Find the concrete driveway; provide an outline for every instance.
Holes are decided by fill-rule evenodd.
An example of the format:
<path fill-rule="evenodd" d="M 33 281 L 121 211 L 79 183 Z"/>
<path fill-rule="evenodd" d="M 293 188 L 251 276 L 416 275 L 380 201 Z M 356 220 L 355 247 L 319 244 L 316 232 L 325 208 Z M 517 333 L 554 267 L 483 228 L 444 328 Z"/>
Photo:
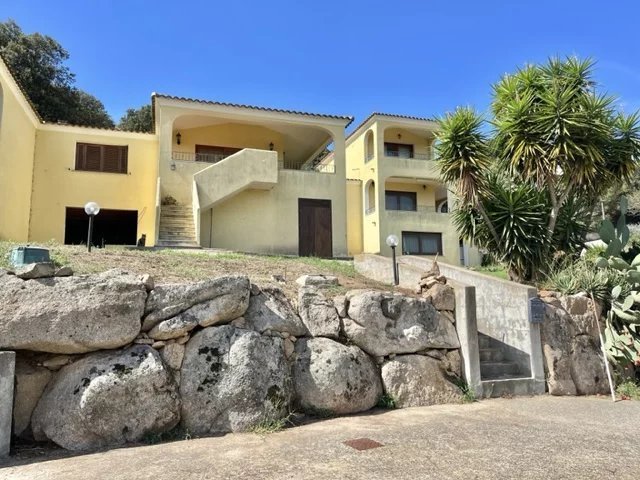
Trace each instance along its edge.
<path fill-rule="evenodd" d="M 16 480 L 58 479 L 62 480 L 133 479 L 199 480 L 240 478 L 247 479 L 523 479 L 640 479 L 640 458 L 638 447 L 638 428 L 640 424 L 640 402 L 623 401 L 614 404 L 605 398 L 543 397 L 487 400 L 469 405 L 452 405 L 369 413 L 365 415 L 327 420 L 264 436 L 253 434 L 236 434 L 156 445 L 124 448 L 103 452 L 17 465 L 15 460 L 0 470 L 0 478 Z M 347 446 L 342 442 L 363 437 L 382 443 L 382 447 L 359 451 Z"/>

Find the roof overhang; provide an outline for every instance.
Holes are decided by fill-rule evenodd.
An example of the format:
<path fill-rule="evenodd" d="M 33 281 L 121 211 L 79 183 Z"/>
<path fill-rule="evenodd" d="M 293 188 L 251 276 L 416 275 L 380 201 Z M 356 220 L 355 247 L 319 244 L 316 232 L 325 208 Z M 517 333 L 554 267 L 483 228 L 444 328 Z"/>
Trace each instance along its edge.
<path fill-rule="evenodd" d="M 391 114 L 378 112 L 375 112 L 371 114 L 352 131 L 346 138 L 346 144 L 348 145 L 363 134 L 376 122 L 384 122 L 388 124 L 392 124 L 396 127 L 421 131 L 427 130 L 435 132 L 438 128 L 438 124 L 436 120 L 430 118 Z"/>

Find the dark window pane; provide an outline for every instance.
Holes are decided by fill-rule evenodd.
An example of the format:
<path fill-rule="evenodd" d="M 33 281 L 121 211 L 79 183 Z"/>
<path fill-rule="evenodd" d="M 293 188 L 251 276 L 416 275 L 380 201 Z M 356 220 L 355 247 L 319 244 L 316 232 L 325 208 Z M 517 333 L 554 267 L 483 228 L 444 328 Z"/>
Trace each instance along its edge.
<path fill-rule="evenodd" d="M 443 254 L 442 243 L 442 233 L 416 232 L 402 232 L 403 246 L 403 253 L 405 254 L 428 255 Z"/>

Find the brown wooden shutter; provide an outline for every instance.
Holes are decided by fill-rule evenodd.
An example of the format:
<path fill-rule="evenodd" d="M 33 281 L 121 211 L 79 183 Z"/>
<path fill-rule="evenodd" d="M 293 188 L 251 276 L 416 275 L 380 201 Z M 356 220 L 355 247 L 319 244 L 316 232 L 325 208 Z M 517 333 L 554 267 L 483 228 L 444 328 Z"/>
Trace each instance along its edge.
<path fill-rule="evenodd" d="M 128 163 L 128 146 L 122 146 L 100 145 L 77 143 L 76 148 L 76 170 L 92 171 L 114 173 L 127 173 Z"/>

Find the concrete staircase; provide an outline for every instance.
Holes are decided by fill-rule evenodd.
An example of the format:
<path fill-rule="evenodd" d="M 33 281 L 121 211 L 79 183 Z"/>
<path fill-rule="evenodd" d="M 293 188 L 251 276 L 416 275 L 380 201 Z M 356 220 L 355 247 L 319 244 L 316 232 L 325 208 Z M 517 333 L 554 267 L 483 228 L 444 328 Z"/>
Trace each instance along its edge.
<path fill-rule="evenodd" d="M 500 380 L 516 378 L 521 378 L 527 376 L 523 374 L 518 363 L 506 359 L 505 350 L 501 343 L 493 338 L 479 333 L 478 337 L 480 362 L 481 380 Z"/>
<path fill-rule="evenodd" d="M 191 206 L 179 205 L 162 205 L 161 209 L 159 231 L 159 236 L 157 246 L 161 247 L 182 248 L 199 248 L 199 244 L 196 238 L 193 216 L 193 211 Z"/>

